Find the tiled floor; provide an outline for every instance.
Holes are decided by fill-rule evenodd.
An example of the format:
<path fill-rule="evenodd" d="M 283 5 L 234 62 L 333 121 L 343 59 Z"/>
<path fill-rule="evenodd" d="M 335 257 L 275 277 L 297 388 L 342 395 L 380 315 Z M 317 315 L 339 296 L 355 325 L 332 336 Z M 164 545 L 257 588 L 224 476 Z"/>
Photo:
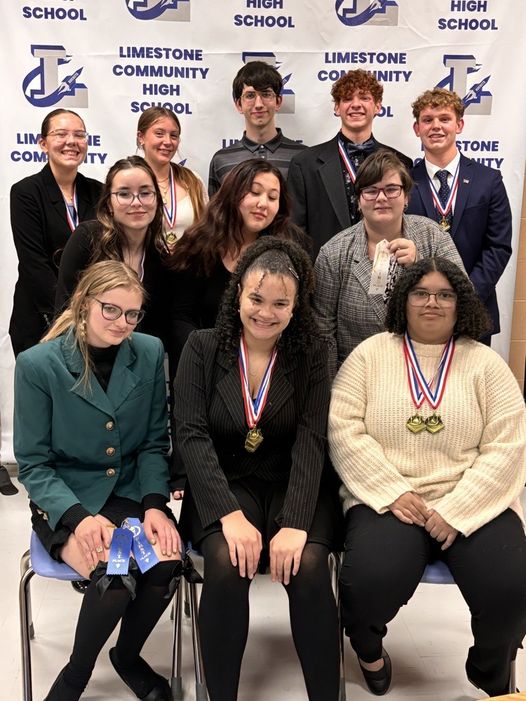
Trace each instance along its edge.
<path fill-rule="evenodd" d="M 483 696 L 468 683 L 464 674 L 464 658 L 471 639 L 468 612 L 456 586 L 420 585 L 414 597 L 390 626 L 386 644 L 393 662 L 393 685 L 387 697 L 390 701 L 472 701 Z M 249 640 L 245 656 L 239 696 L 239 701 L 306 701 L 306 695 L 299 666 L 291 640 L 285 594 L 279 585 L 271 583 L 269 576 L 256 579 L 251 591 L 252 613 Z M 30 528 L 26 497 L 22 487 L 18 496 L 0 497 L 0 519 L 1 564 L 0 587 L 2 606 L 0 610 L 0 701 L 17 701 L 22 698 L 21 685 L 18 604 L 19 559 L 28 545 Z M 81 599 L 69 584 L 35 577 L 32 583 L 33 617 L 37 636 L 32 645 L 33 659 L 34 701 L 41 701 L 69 653 L 76 618 Z M 91 701 L 114 700 L 131 701 L 134 697 L 116 676 L 107 657 L 108 645 L 102 653 L 83 699 Z M 161 673 L 168 676 L 171 651 L 171 623 L 167 614 L 153 633 L 144 654 Z M 347 701 L 371 701 L 374 697 L 365 690 L 355 657 L 347 642 L 346 649 Z M 183 635 L 185 700 L 195 700 L 189 624 L 185 620 Z M 526 653 L 520 651 L 517 664 L 519 687 L 526 688 Z"/>

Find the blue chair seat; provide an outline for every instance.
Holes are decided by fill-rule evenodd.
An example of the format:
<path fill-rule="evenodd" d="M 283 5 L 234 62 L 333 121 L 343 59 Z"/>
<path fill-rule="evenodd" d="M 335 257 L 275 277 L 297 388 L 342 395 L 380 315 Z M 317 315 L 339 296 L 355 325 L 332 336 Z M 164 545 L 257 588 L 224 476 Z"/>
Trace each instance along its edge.
<path fill-rule="evenodd" d="M 51 578 L 67 581 L 76 581 L 84 578 L 67 564 L 55 561 L 47 552 L 38 537 L 34 531 L 31 532 L 30 549 L 29 555 L 32 569 L 34 573 L 42 577 Z"/>
<path fill-rule="evenodd" d="M 422 583 L 443 584 L 454 584 L 455 582 L 447 565 L 443 562 L 440 560 L 427 565 L 421 580 Z"/>

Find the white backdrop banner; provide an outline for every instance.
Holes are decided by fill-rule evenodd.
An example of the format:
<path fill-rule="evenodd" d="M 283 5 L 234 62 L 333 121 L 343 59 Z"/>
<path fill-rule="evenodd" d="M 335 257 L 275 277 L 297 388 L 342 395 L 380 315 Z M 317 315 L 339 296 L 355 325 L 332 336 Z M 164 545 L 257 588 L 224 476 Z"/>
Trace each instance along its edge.
<path fill-rule="evenodd" d="M 244 61 L 264 59 L 277 67 L 285 79 L 284 102 L 277 121 L 287 136 L 311 145 L 327 140 L 338 131 L 339 121 L 333 114 L 329 88 L 347 70 L 358 68 L 373 71 L 384 86 L 383 108 L 374 125 L 375 137 L 412 157 L 421 157 L 420 143 L 412 131 L 411 103 L 422 91 L 437 86 L 456 90 L 466 101 L 465 129 L 457 141 L 463 154 L 502 171 L 514 215 L 514 237 L 517 242 L 524 172 L 526 85 L 520 67 L 526 64 L 526 43 L 522 34 L 526 19 L 526 3 L 507 0 L 235 0 L 11 0 L 3 4 L 3 35 L 0 80 L 7 87 L 0 139 L 0 201 L 2 281 L 0 301 L 0 352 L 2 441 L 0 459 L 11 460 L 12 356 L 5 334 L 10 317 L 17 262 L 9 224 L 9 188 L 14 182 L 41 169 L 46 160 L 38 145 L 39 127 L 46 113 L 58 107 L 72 108 L 84 118 L 91 139 L 83 174 L 103 180 L 109 166 L 119 158 L 135 152 L 136 123 L 141 112 L 154 104 L 169 107 L 179 116 L 182 128 L 181 160 L 207 180 L 211 154 L 240 137 L 244 124 L 231 103 L 231 80 Z M 515 273 L 515 255 L 499 285 L 502 332 L 493 344 L 506 358 L 509 343 Z"/>

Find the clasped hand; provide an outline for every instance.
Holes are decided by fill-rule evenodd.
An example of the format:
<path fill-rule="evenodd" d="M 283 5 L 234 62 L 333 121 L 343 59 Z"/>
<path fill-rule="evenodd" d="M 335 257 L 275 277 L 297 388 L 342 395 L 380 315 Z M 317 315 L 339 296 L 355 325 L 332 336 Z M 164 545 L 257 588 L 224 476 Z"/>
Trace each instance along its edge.
<path fill-rule="evenodd" d="M 415 243 L 409 239 L 405 238 L 397 238 L 390 242 L 388 246 L 389 252 L 393 254 L 396 260 L 396 262 L 402 266 L 407 266 L 411 265 L 416 261 L 417 253 Z"/>
<path fill-rule="evenodd" d="M 428 509 L 423 499 L 418 495 L 413 492 L 405 492 L 392 503 L 389 507 L 390 511 L 402 522 L 408 524 L 414 524 L 425 528 L 431 537 L 442 543 L 441 550 L 445 550 L 450 547 L 458 534 L 458 531 L 450 525 L 441 517 L 439 513 L 432 509 Z"/>

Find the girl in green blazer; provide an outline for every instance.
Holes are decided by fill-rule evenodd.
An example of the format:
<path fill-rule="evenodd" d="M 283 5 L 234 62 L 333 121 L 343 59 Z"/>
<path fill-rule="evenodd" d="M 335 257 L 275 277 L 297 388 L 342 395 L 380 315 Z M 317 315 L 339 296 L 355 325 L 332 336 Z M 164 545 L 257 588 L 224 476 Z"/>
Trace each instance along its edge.
<path fill-rule="evenodd" d="M 169 683 L 154 671 L 139 654 L 145 642 L 169 602 L 181 572 L 181 543 L 172 513 L 166 506 L 169 497 L 167 455 L 168 447 L 163 345 L 157 338 L 131 333 L 143 315 L 144 290 L 135 272 L 119 261 L 104 261 L 87 268 L 68 307 L 49 330 L 42 343 L 18 355 L 15 379 L 15 449 L 21 480 L 29 493 L 33 528 L 53 559 L 65 562 L 90 582 L 83 599 L 71 658 L 54 683 L 45 701 L 78 701 L 89 680 L 99 652 L 120 620 L 121 626 L 116 645 L 110 652 L 110 658 L 119 675 L 139 698 L 154 701 L 171 700 Z M 113 532 L 127 518 L 138 518 L 159 562 L 141 575 L 133 558 L 126 576 L 110 575 L 106 572 Z"/>

